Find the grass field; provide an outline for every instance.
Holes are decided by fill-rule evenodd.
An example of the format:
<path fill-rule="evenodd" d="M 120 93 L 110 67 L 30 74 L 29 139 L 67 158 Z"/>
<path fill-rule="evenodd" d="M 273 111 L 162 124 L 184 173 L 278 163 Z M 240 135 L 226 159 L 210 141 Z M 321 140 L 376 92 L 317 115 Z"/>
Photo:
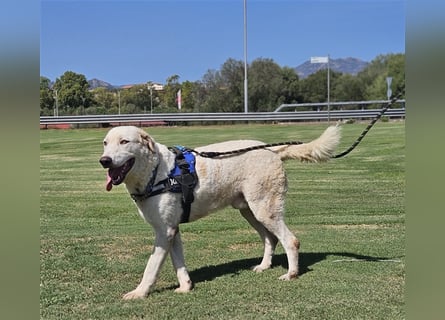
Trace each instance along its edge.
<path fill-rule="evenodd" d="M 404 122 L 378 122 L 359 147 L 346 157 L 323 164 L 304 164 L 296 162 L 286 162 L 289 185 L 286 207 L 286 223 L 301 241 L 299 280 L 287 282 L 279 281 L 278 277 L 285 272 L 287 262 L 282 248 L 278 246 L 272 269 L 256 275 L 250 268 L 261 260 L 262 244 L 258 236 L 236 210 L 228 208 L 199 221 L 181 226 L 186 262 L 195 288 L 190 294 L 177 294 L 172 291 L 178 284 L 169 259 L 165 263 L 155 290 L 148 298 L 136 301 L 123 301 L 120 297 L 139 283 L 153 244 L 153 230 L 139 216 L 123 185 L 115 188 L 110 192 L 105 192 L 105 170 L 98 164 L 106 129 L 58 130 L 40 130 L 40 222 L 41 244 L 40 319 L 401 319 L 405 318 L 404 303 L 405 271 L 405 127 Z M 170 146 L 178 144 L 194 147 L 224 140 L 248 138 L 271 142 L 294 140 L 308 141 L 318 136 L 327 124 L 277 125 L 258 125 L 171 127 L 148 128 L 148 132 L 159 142 Z M 367 124 L 343 124 L 343 137 L 339 152 L 349 147 Z"/>

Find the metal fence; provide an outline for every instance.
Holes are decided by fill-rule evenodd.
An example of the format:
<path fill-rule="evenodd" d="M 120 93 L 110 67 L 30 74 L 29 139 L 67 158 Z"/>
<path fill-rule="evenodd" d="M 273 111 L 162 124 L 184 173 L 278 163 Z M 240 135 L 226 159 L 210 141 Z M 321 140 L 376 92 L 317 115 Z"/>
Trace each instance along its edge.
<path fill-rule="evenodd" d="M 384 105 L 390 102 L 390 100 L 370 100 L 366 101 L 352 101 L 334 102 L 326 103 L 328 102 L 316 103 L 306 103 L 286 104 L 282 104 L 273 112 L 279 112 L 284 109 L 293 109 L 295 110 L 303 108 L 316 108 L 319 112 L 323 108 L 327 108 L 338 109 L 342 110 L 345 107 L 349 109 L 359 109 L 363 110 L 365 106 L 376 105 Z M 395 104 L 400 104 L 402 108 L 405 108 L 405 99 L 400 99 L 395 101 Z"/>
<path fill-rule="evenodd" d="M 145 114 L 98 115 L 60 116 L 40 116 L 40 124 L 43 128 L 50 125 L 71 124 L 91 124 L 114 125 L 130 124 L 143 125 L 168 125 L 187 122 L 209 123 L 210 122 L 248 122 L 252 121 L 261 122 L 286 122 L 309 121 L 345 120 L 352 119 L 369 119 L 379 115 L 380 109 L 335 110 L 277 112 L 278 108 L 275 112 L 226 113 L 167 113 Z M 389 118 L 405 118 L 405 107 L 401 108 L 389 108 L 385 115 Z M 308 104 L 300 105 L 292 105 L 292 108 L 297 108 L 301 106 L 308 107 Z M 313 106 L 318 104 L 310 104 Z"/>

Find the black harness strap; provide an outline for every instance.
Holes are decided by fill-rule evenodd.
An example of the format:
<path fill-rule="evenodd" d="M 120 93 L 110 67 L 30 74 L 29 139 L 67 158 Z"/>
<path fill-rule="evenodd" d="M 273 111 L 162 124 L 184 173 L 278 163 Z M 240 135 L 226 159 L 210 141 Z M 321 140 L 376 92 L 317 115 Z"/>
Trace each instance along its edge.
<path fill-rule="evenodd" d="M 180 168 L 180 175 L 175 175 L 171 174 L 165 179 L 155 184 L 154 183 L 157 173 L 157 167 L 152 171 L 152 176 L 143 193 L 139 194 L 131 194 L 132 199 L 135 201 L 142 201 L 148 198 L 167 192 L 172 192 L 177 193 L 181 192 L 182 196 L 182 200 L 181 202 L 183 210 L 180 223 L 185 223 L 189 222 L 191 208 L 191 204 L 194 200 L 193 190 L 197 183 L 198 179 L 196 172 L 191 170 L 189 163 L 185 157 L 183 152 L 188 151 L 187 149 L 181 149 L 178 147 L 173 147 L 168 149 L 175 154 L 175 168 Z"/>
<path fill-rule="evenodd" d="M 181 223 L 185 223 L 189 222 L 190 213 L 191 209 L 191 204 L 194 200 L 193 190 L 195 186 L 197 181 L 197 177 L 196 173 L 192 173 L 190 169 L 190 165 L 185 158 L 183 151 L 176 147 L 170 148 L 169 149 L 176 154 L 176 164 L 179 168 L 181 172 L 181 175 L 175 176 L 175 180 L 180 184 L 182 191 L 182 202 L 183 212 L 181 218 Z"/>
<path fill-rule="evenodd" d="M 155 187 L 154 183 L 157 174 L 158 166 L 156 166 L 152 173 L 152 176 L 149 181 L 144 191 L 144 193 L 138 194 L 130 194 L 131 198 L 135 201 L 142 201 L 152 196 L 162 193 L 161 189 L 158 190 L 156 187 L 160 185 L 163 181 L 159 182 Z"/>

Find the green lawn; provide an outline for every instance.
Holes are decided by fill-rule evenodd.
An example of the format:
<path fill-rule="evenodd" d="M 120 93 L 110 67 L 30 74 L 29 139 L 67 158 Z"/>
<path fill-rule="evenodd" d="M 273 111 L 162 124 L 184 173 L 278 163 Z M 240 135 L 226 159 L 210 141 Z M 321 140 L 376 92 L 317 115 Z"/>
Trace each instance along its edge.
<path fill-rule="evenodd" d="M 282 248 L 278 246 L 272 269 L 258 275 L 249 269 L 262 258 L 262 244 L 257 234 L 234 209 L 228 208 L 199 221 L 181 226 L 186 261 L 195 289 L 189 294 L 176 294 L 173 290 L 177 284 L 170 259 L 166 261 L 154 292 L 146 300 L 124 301 L 120 297 L 139 283 L 153 244 L 153 230 L 139 216 L 124 186 L 115 187 L 110 193 L 105 191 L 105 171 L 98 162 L 106 129 L 40 130 L 40 223 L 41 245 L 40 315 L 42 319 L 339 319 L 404 319 L 405 255 L 405 122 L 378 122 L 358 147 L 346 157 L 323 164 L 305 164 L 292 161 L 286 162 L 289 185 L 286 207 L 286 223 L 301 241 L 300 263 L 301 277 L 291 282 L 278 281 L 278 277 L 285 272 L 287 261 Z M 257 139 L 267 142 L 298 140 L 308 141 L 318 136 L 327 124 L 251 125 L 170 127 L 146 128 L 156 141 L 170 146 L 180 144 L 193 147 L 230 139 Z M 348 147 L 367 125 L 358 123 L 343 125 L 343 137 L 339 152 Z"/>

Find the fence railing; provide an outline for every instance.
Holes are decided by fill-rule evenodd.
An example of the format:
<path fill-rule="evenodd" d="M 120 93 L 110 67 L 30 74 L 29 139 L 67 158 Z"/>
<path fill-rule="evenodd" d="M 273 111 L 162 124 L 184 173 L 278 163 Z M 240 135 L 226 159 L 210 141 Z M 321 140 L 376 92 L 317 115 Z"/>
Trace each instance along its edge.
<path fill-rule="evenodd" d="M 291 109 L 308 108 L 306 107 L 314 108 L 318 108 L 318 110 L 329 106 L 334 108 L 343 107 L 348 106 L 346 107 L 355 106 L 362 106 L 362 110 L 364 106 L 375 105 L 383 105 L 390 102 L 390 100 L 368 100 L 366 101 L 352 101 L 334 102 L 326 103 L 328 102 L 314 103 L 306 103 L 286 104 L 282 104 L 273 112 L 279 112 L 284 109 Z M 404 109 L 405 105 L 405 99 L 396 100 L 395 104 L 400 104 Z M 358 109 L 360 108 L 355 108 Z"/>
<path fill-rule="evenodd" d="M 359 119 L 369 119 L 378 115 L 381 109 L 365 109 L 363 110 L 333 110 L 307 111 L 285 112 L 262 112 L 240 113 L 168 113 L 146 114 L 97 115 L 59 116 L 40 116 L 40 126 L 47 126 L 53 124 L 107 124 L 111 125 L 132 124 L 146 125 L 155 124 L 173 124 L 183 122 L 226 122 L 249 121 L 280 122 L 303 121 L 319 121 L 336 120 Z M 401 118 L 405 117 L 405 108 L 390 108 L 384 115 L 390 118 Z"/>

